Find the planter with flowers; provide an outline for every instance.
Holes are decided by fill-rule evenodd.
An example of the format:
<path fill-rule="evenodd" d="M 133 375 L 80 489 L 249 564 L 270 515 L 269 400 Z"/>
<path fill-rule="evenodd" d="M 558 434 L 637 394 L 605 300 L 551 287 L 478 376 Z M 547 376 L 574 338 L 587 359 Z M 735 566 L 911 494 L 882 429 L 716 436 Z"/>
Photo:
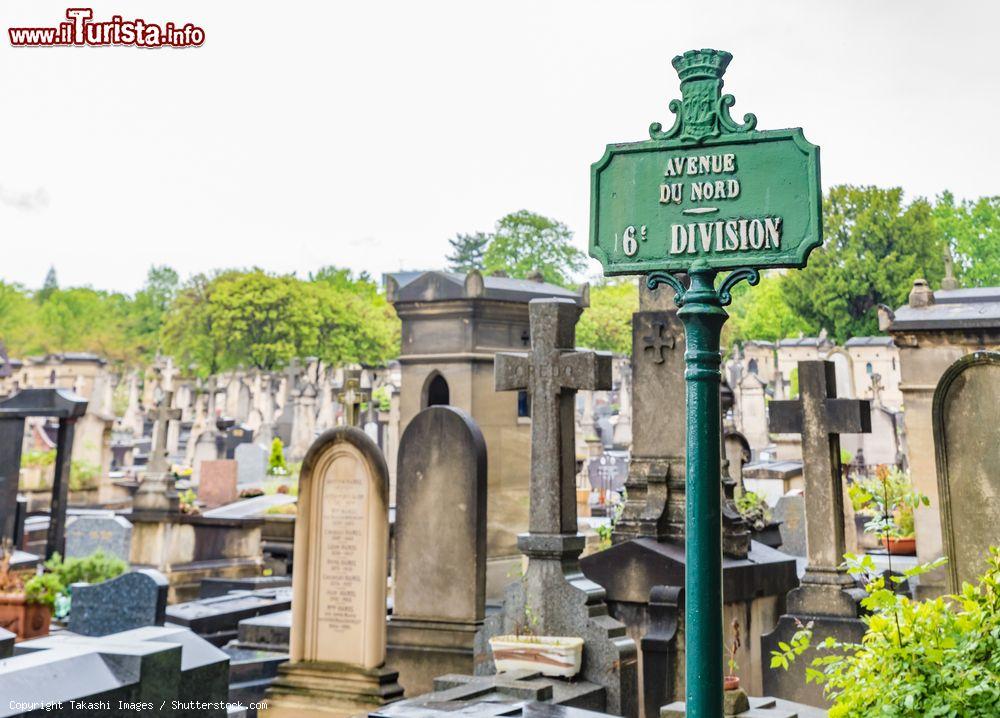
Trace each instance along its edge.
<path fill-rule="evenodd" d="M 878 537 L 879 542 L 891 555 L 915 555 L 915 535 L 914 512 L 918 507 L 929 505 L 929 498 L 914 489 L 907 474 L 897 469 L 879 465 L 874 477 L 865 478 L 855 483 L 849 490 L 853 505 L 869 517 L 864 529 L 867 534 Z"/>
<path fill-rule="evenodd" d="M 497 672 L 504 672 L 523 669 L 537 672 L 547 676 L 568 678 L 576 675 L 581 669 L 584 640 L 578 637 L 540 636 L 534 634 L 532 627 L 538 621 L 529 608 L 525 608 L 526 621 L 519 625 L 514 635 L 498 636 L 488 639 Z"/>
<path fill-rule="evenodd" d="M 51 578 L 43 574 L 26 578 L 23 573 L 12 571 L 10 567 L 12 549 L 9 542 L 0 549 L 0 627 L 16 634 L 18 640 L 32 638 L 48 634 L 56 594 Z"/>

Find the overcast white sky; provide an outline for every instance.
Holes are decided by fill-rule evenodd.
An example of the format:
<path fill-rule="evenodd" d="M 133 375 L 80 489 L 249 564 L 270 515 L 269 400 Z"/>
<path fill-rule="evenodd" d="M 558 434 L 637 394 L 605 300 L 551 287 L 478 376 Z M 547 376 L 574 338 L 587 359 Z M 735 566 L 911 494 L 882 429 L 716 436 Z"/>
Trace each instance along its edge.
<path fill-rule="evenodd" d="M 96 20 L 117 14 L 159 22 L 193 22 L 206 30 L 205 46 L 187 50 L 116 48 L 14 49 L 7 40 L 7 27 L 53 25 L 65 17 L 66 2 L 4 0 L 0 13 L 0 278 L 37 287 L 52 263 L 63 286 L 83 284 L 125 291 L 138 289 L 150 264 L 169 264 L 185 275 L 218 267 L 249 266 L 302 274 L 326 264 L 381 272 L 441 266 L 455 232 L 486 230 L 506 212 L 527 208 L 565 221 L 586 249 L 590 167 L 608 142 L 644 139 L 650 121 L 672 122 L 666 103 L 680 94 L 670 58 L 687 48 L 714 47 L 734 52 L 725 87 L 737 97 L 733 117 L 755 111 L 761 130 L 800 125 L 821 148 L 824 187 L 843 182 L 903 186 L 909 195 L 933 195 L 946 187 L 966 197 L 1000 193 L 1000 152 L 994 129 L 1000 109 L 996 40 L 1000 3 L 992 1 L 768 1 L 444 2 L 94 2 Z"/>

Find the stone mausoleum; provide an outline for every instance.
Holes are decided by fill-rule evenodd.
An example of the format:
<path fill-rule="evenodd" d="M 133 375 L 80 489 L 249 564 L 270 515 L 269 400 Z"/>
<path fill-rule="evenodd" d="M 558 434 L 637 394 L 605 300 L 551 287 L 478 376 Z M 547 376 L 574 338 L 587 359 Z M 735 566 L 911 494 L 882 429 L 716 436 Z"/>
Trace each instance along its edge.
<path fill-rule="evenodd" d="M 500 276 L 484 276 L 476 270 L 464 275 L 442 271 L 397 273 L 386 277 L 387 296 L 402 321 L 401 343 L 400 436 L 417 413 L 431 405 L 452 405 L 469 412 L 481 428 L 488 449 L 488 546 L 487 597 L 499 597 L 522 559 L 516 545 L 516 536 L 527 529 L 530 452 L 530 405 L 527 391 L 497 393 L 494 389 L 494 359 L 497 352 L 528 351 L 530 345 L 528 303 L 535 298 L 571 298 L 584 308 L 588 304 L 589 290 L 586 284 L 577 292 L 534 279 L 521 280 Z"/>

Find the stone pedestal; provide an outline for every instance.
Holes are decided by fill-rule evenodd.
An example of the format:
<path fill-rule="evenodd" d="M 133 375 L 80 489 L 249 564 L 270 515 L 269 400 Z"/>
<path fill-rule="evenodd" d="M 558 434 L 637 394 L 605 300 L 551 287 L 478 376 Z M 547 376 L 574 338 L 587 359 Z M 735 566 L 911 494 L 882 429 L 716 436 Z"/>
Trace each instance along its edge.
<path fill-rule="evenodd" d="M 197 599 L 201 580 L 208 577 L 241 578 L 260 575 L 262 566 L 261 545 L 261 519 L 221 519 L 164 512 L 137 512 L 129 517 L 133 524 L 130 560 L 131 566 L 157 569 L 166 576 L 170 585 L 168 601 L 173 603 Z"/>
<path fill-rule="evenodd" d="M 684 658 L 683 630 L 684 624 L 682 592 L 686 571 L 685 547 L 683 541 L 660 541 L 639 537 L 580 560 L 583 574 L 604 588 L 610 615 L 626 625 L 630 636 L 642 645 L 639 667 L 643 700 L 642 715 L 649 718 L 657 715 L 660 705 L 683 695 L 685 684 L 683 672 Z M 723 593 L 725 624 L 727 628 L 735 618 L 741 625 L 742 650 L 737 656 L 741 679 L 751 692 L 760 692 L 762 687 L 762 655 L 759 643 L 763 633 L 773 628 L 784 610 L 786 593 L 798 584 L 795 558 L 753 541 L 746 558 L 723 557 Z M 657 592 L 664 594 L 674 591 L 672 600 L 655 597 Z"/>
<path fill-rule="evenodd" d="M 502 611 L 486 619 L 483 630 L 477 638 L 477 675 L 486 676 L 496 671 L 488 639 L 495 636 L 513 634 L 525 625 L 527 605 L 533 607 L 532 613 L 539 623 L 533 629 L 538 635 L 582 637 L 585 642 L 581 679 L 605 687 L 606 704 L 596 708 L 629 717 L 638 715 L 636 648 L 624 626 L 609 615 L 604 590 L 580 572 L 578 559 L 585 541 L 583 536 L 525 534 L 519 537 L 519 547 L 529 559 L 527 572 L 522 580 L 508 586 Z"/>
<path fill-rule="evenodd" d="M 791 592 L 787 597 L 788 613 L 780 618 L 775 629 L 761 638 L 761 656 L 770 656 L 771 651 L 778 650 L 780 642 L 789 643 L 796 632 L 805 624 L 812 622 L 813 646 L 794 661 L 787 670 L 769 669 L 764 671 L 763 692 L 823 708 L 829 707 L 829 702 L 823 695 L 822 687 L 814 683 L 806 683 L 805 670 L 817 656 L 827 655 L 814 647 L 830 636 L 841 642 L 859 643 L 865 634 L 866 624 L 860 619 L 864 612 L 859 602 L 866 594 L 864 590 L 856 587 L 848 575 L 837 572 L 820 572 L 810 569 L 805 576 L 801 587 Z"/>
<path fill-rule="evenodd" d="M 383 667 L 366 669 L 361 667 L 337 663 L 310 662 L 286 664 L 279 667 L 278 677 L 268 690 L 267 700 L 268 708 L 260 714 L 269 718 L 346 718 L 363 714 L 402 697 L 403 692 L 396 680 L 398 674 Z"/>

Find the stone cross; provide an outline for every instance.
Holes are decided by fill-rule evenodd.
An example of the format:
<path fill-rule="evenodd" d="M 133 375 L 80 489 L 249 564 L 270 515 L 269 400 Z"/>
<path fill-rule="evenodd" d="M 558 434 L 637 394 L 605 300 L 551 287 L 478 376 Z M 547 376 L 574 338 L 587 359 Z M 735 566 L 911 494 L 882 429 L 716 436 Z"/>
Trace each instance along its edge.
<path fill-rule="evenodd" d="M 158 403 L 154 416 L 155 425 L 154 432 L 154 439 L 147 473 L 154 474 L 159 474 L 168 472 L 167 453 L 167 442 L 169 423 L 172 420 L 176 421 L 181 419 L 182 409 L 170 408 L 173 398 L 173 391 L 166 391 Z"/>
<path fill-rule="evenodd" d="M 530 353 L 495 355 L 495 386 L 497 391 L 528 390 L 531 400 L 531 469 L 529 489 L 529 533 L 518 536 L 518 547 L 529 560 L 523 577 L 507 587 L 502 610 L 488 617 L 477 637 L 475 671 L 478 677 L 496 672 L 488 638 L 515 633 L 530 618 L 533 629 L 541 635 L 585 637 L 582 680 L 603 686 L 609 714 L 636 716 L 636 648 L 622 624 L 608 615 L 604 589 L 583 577 L 578 560 L 586 541 L 576 530 L 574 409 L 576 391 L 610 389 L 612 381 L 611 354 L 575 350 L 575 326 L 582 310 L 574 300 L 559 298 L 533 299 L 529 304 Z"/>
<path fill-rule="evenodd" d="M 878 373 L 874 373 L 870 376 L 872 396 L 872 404 L 877 407 L 882 406 L 881 394 L 884 389 L 884 387 L 881 382 L 881 375 Z"/>
<path fill-rule="evenodd" d="M 495 387 L 497 391 L 513 391 L 527 389 L 531 398 L 531 460 L 529 530 L 531 534 L 575 534 L 577 530 L 575 488 L 574 417 L 574 393 L 579 390 L 611 389 L 611 354 L 575 350 L 575 325 L 581 310 L 573 299 L 534 299 L 529 303 L 531 353 L 497 354 L 495 362 Z"/>
<path fill-rule="evenodd" d="M 344 406 L 345 426 L 356 426 L 360 411 L 361 404 L 370 400 L 371 392 L 370 388 L 362 388 L 360 384 L 361 372 L 356 369 L 345 369 L 343 385 L 338 395 L 338 402 Z"/>
<path fill-rule="evenodd" d="M 870 402 L 866 400 L 836 398 L 835 363 L 828 361 L 800 361 L 798 365 L 800 400 L 771 401 L 770 406 L 769 427 L 772 433 L 801 433 L 806 508 L 808 567 L 803 583 L 841 583 L 842 579 L 835 578 L 846 551 L 839 435 L 843 433 L 871 433 Z"/>
<path fill-rule="evenodd" d="M 654 334 L 642 337 L 644 344 L 643 349 L 644 351 L 652 349 L 654 354 L 654 362 L 661 365 L 665 360 L 663 352 L 664 349 L 673 349 L 675 345 L 675 339 L 673 335 L 669 333 L 665 322 L 659 321 L 653 323 L 652 327 Z"/>

